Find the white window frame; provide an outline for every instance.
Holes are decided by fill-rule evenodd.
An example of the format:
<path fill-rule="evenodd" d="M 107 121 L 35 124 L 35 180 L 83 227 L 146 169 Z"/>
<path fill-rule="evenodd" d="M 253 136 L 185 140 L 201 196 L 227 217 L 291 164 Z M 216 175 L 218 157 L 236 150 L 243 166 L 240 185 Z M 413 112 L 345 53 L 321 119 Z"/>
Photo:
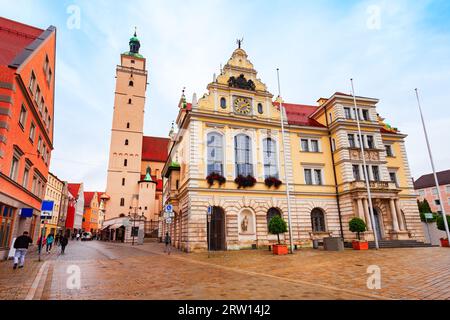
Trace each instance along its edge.
<path fill-rule="evenodd" d="M 305 170 L 311 170 L 311 174 L 312 186 L 322 186 L 326 185 L 324 172 L 324 168 L 323 167 L 311 166 L 303 166 L 303 170 L 304 180 L 305 185 L 309 185 L 311 184 L 307 184 Z M 315 170 L 320 170 L 321 184 L 317 184 L 315 173 Z"/>
<path fill-rule="evenodd" d="M 300 140 L 300 148 L 301 152 L 317 153 L 321 153 L 322 152 L 321 139 L 320 137 L 301 137 Z M 312 141 L 317 141 L 318 150 L 317 151 L 313 151 L 312 148 Z M 306 140 L 308 145 L 308 150 L 304 150 L 303 148 L 303 144 L 302 141 L 305 140 Z"/>
<path fill-rule="evenodd" d="M 205 162 L 205 172 L 207 176 L 208 174 L 208 158 L 209 160 L 208 152 L 208 136 L 211 134 L 217 134 L 221 136 L 222 140 L 222 174 L 225 178 L 226 176 L 226 163 L 225 159 L 226 155 L 226 137 L 224 133 L 220 131 L 216 130 L 208 130 L 205 134 Z M 234 152 L 234 147 L 233 150 Z"/>
<path fill-rule="evenodd" d="M 280 154 L 279 146 L 278 142 L 276 138 L 272 136 L 271 136 L 266 135 L 262 137 L 261 142 L 261 156 L 263 168 L 263 178 L 269 177 L 270 176 L 266 174 L 264 158 L 264 142 L 266 139 L 270 139 L 273 141 L 275 148 L 275 158 L 276 162 L 275 166 L 277 171 L 277 178 L 280 179 L 280 174 L 281 176 L 280 169 L 279 153 Z"/>

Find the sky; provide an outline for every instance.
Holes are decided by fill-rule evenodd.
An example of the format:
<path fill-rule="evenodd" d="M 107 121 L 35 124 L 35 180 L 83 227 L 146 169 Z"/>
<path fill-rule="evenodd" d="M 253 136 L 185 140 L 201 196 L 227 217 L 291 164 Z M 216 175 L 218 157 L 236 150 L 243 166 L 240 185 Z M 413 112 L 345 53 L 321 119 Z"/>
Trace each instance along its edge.
<path fill-rule="evenodd" d="M 0 0 L 0 15 L 44 29 L 51 25 L 57 26 L 57 46 L 54 150 L 50 170 L 61 179 L 71 182 L 83 182 L 86 190 L 105 191 L 115 86 L 115 69 L 120 60 L 120 54 L 129 50 L 128 42 L 136 27 L 141 43 L 140 53 L 146 57 L 149 74 L 144 129 L 145 135 L 166 137 L 178 112 L 177 104 L 184 86 L 189 100 L 193 93 L 202 96 L 213 77 L 228 60 L 236 46 L 236 39 L 244 37 L 243 46 L 263 82 L 267 84 L 270 92 L 277 94 L 276 68 L 280 68 L 283 99 L 287 102 L 314 105 L 319 97 L 329 97 L 336 91 L 351 93 L 349 78 L 354 78 L 356 94 L 380 99 L 377 112 L 390 124 L 408 135 L 406 145 L 412 174 L 415 179 L 431 171 L 414 90 L 419 88 L 437 170 L 450 169 L 450 1 L 404 0 L 369 1 L 229 0 L 154 0 L 71 0 Z"/>

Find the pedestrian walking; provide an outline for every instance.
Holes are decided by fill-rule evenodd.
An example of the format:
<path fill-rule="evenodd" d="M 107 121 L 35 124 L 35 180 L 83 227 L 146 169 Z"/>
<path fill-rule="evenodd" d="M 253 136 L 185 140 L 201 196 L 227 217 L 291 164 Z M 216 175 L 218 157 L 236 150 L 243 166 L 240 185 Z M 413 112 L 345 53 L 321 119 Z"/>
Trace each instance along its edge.
<path fill-rule="evenodd" d="M 54 239 L 54 238 L 53 234 L 51 234 L 47 237 L 46 244 L 46 251 L 48 255 L 51 251 L 53 245 Z"/>
<path fill-rule="evenodd" d="M 165 251 L 163 252 L 168 252 L 168 255 L 170 255 L 171 251 L 171 238 L 168 232 L 166 232 L 165 239 Z"/>
<path fill-rule="evenodd" d="M 25 231 L 22 236 L 20 236 L 15 240 L 14 245 L 15 250 L 14 260 L 14 264 L 13 269 L 15 269 L 19 266 L 19 269 L 24 267 L 25 257 L 30 243 L 31 244 L 32 243 L 32 239 L 28 236 L 28 232 Z"/>
<path fill-rule="evenodd" d="M 60 240 L 61 250 L 61 254 L 65 254 L 65 249 L 67 245 L 69 240 L 67 236 L 65 235 L 63 236 L 62 236 Z"/>

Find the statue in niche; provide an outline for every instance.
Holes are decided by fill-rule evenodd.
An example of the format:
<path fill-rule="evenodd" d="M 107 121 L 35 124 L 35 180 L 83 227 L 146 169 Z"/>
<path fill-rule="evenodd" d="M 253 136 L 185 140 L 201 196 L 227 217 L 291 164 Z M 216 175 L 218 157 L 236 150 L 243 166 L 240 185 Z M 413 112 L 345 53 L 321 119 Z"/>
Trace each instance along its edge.
<path fill-rule="evenodd" d="M 247 232 L 248 230 L 248 217 L 249 216 L 245 215 L 244 218 L 241 223 L 241 228 L 242 232 Z"/>

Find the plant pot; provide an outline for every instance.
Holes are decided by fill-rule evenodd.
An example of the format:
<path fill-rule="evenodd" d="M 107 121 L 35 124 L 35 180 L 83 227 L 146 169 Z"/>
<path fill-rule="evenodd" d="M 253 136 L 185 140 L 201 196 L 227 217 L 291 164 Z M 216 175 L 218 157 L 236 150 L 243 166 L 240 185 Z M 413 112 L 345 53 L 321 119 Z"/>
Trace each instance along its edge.
<path fill-rule="evenodd" d="M 369 248 L 369 243 L 366 241 L 353 241 L 352 244 L 354 250 L 368 250 Z"/>
<path fill-rule="evenodd" d="M 287 255 L 288 253 L 288 246 L 286 245 L 273 245 L 273 254 L 278 255 Z"/>
<path fill-rule="evenodd" d="M 440 240 L 442 248 L 443 247 L 450 247 L 449 244 L 449 239 L 445 239 L 441 238 Z"/>

